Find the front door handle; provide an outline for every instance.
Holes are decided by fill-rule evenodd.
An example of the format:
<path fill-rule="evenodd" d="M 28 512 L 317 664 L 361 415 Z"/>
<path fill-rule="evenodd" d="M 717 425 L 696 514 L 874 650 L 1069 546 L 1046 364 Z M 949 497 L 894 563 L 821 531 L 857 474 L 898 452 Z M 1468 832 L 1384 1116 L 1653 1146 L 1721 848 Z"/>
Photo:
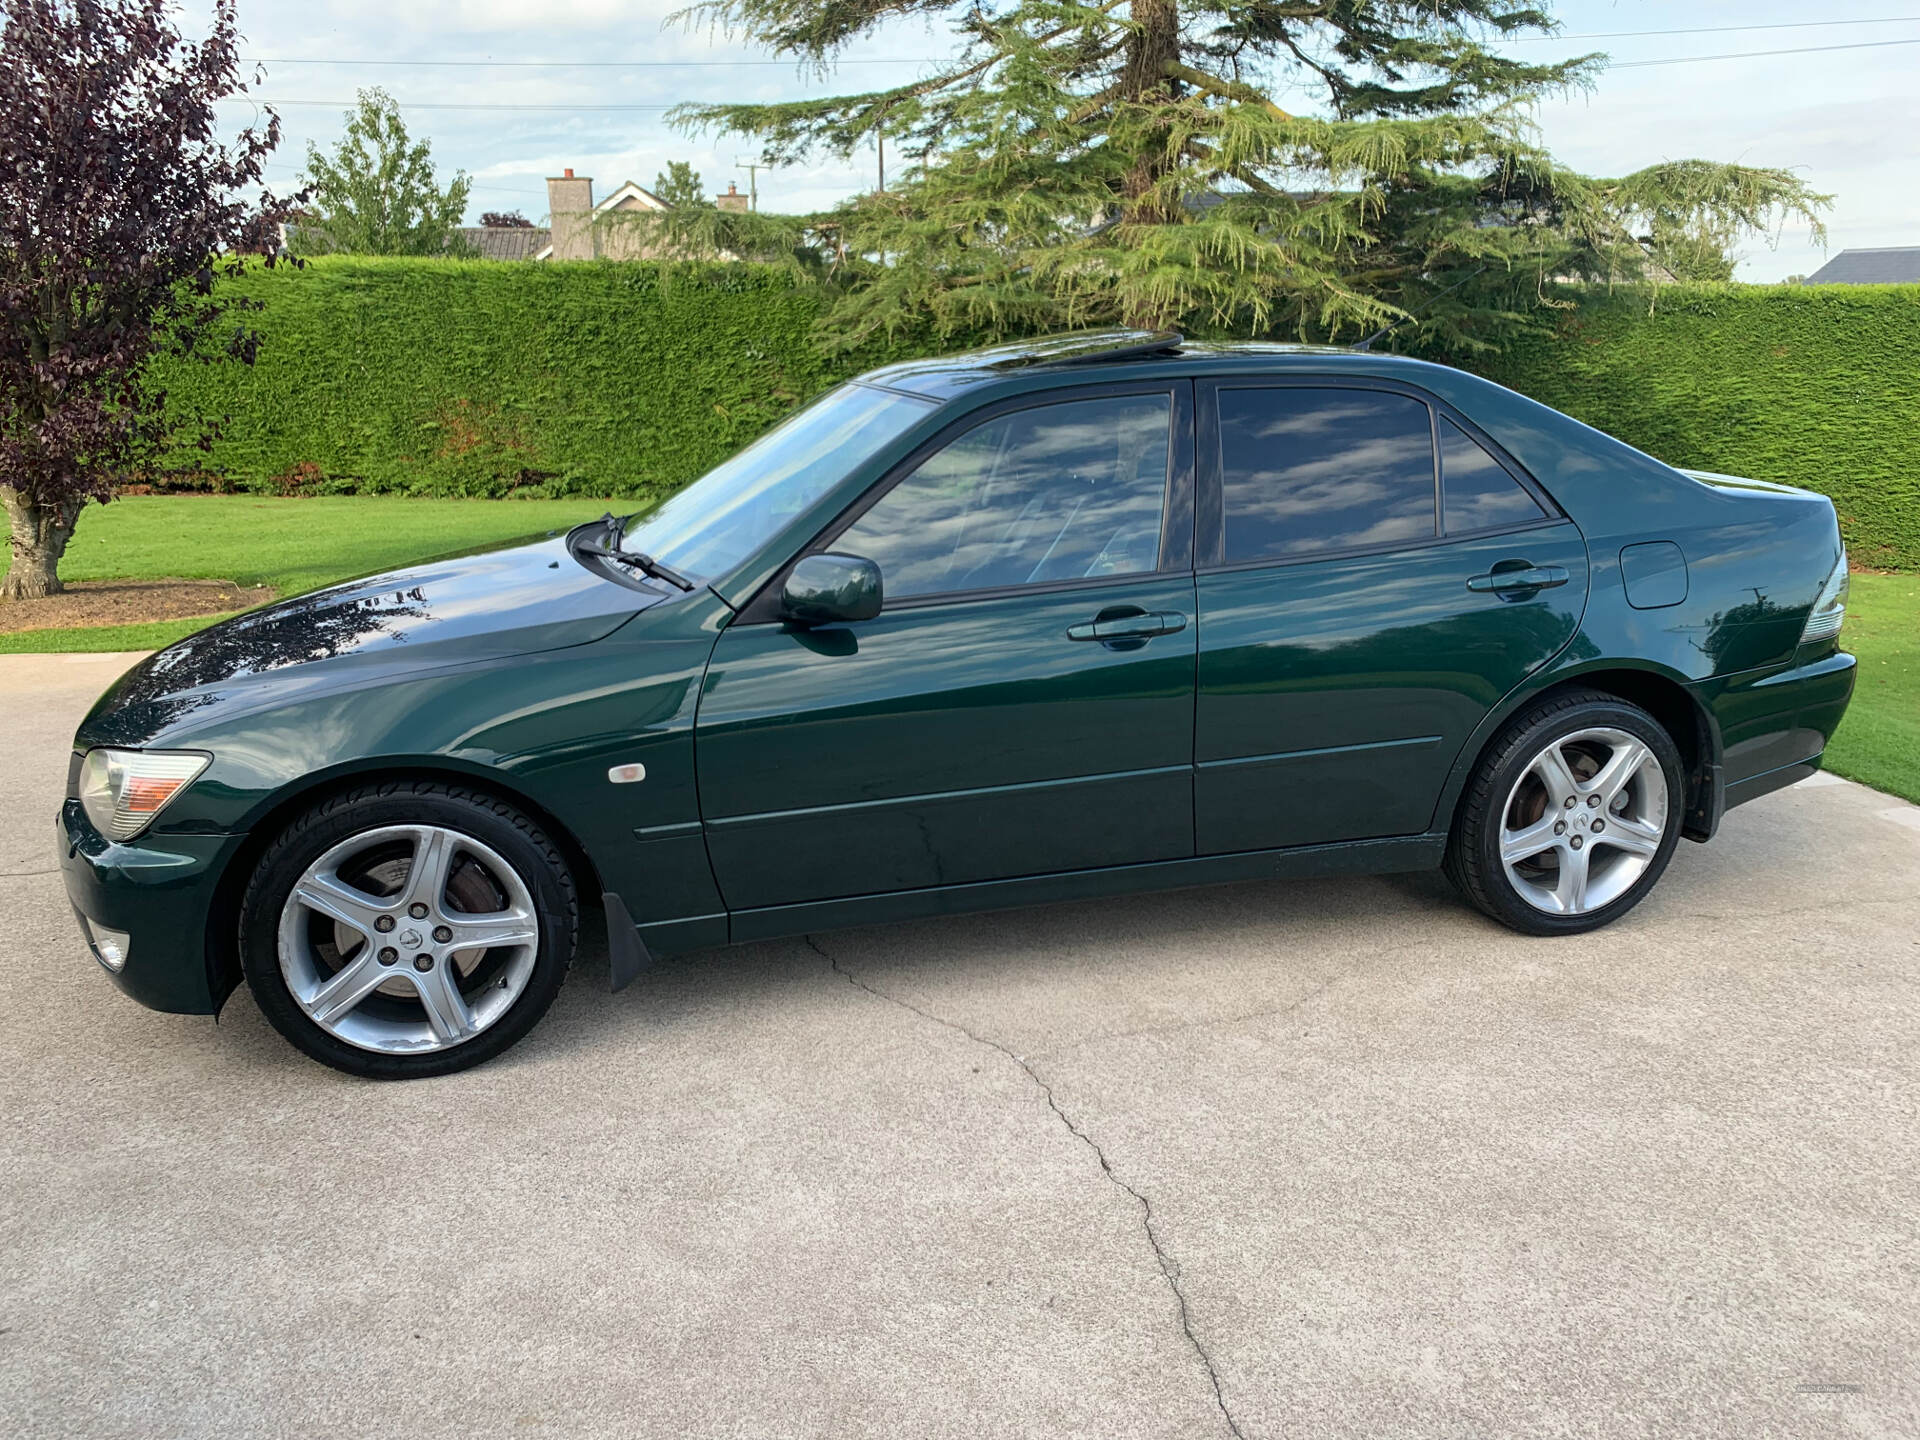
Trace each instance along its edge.
<path fill-rule="evenodd" d="M 1069 626 L 1066 633 L 1069 639 L 1077 641 L 1124 642 L 1141 642 L 1154 637 L 1174 633 L 1184 629 L 1187 623 L 1187 616 L 1179 612 L 1166 611 L 1148 612 L 1129 607 L 1122 612 L 1117 611 L 1102 611 L 1094 620 Z"/>
<path fill-rule="evenodd" d="M 1479 592 L 1536 591 L 1566 584 L 1570 576 L 1564 567 L 1550 565 L 1500 570 L 1470 578 L 1466 583 L 1469 590 Z"/>

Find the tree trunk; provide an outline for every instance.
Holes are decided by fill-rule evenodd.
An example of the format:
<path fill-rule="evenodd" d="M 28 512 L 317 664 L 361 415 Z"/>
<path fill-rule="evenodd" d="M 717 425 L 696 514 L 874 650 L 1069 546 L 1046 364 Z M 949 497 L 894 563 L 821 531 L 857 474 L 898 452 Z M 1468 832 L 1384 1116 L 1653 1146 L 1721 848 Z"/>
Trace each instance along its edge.
<path fill-rule="evenodd" d="M 1131 0 L 1130 11 L 1135 27 L 1128 37 L 1119 87 L 1121 102 L 1147 106 L 1173 98 L 1175 87 L 1165 70 L 1180 59 L 1180 20 L 1175 0 Z M 1153 190 L 1173 163 L 1157 145 L 1165 126 L 1155 124 L 1138 138 L 1146 143 L 1123 179 L 1122 220 L 1129 224 L 1160 225 L 1175 223 L 1180 219 Z M 1159 329 L 1170 323 L 1164 305 L 1137 295 L 1123 303 L 1122 323 L 1138 328 Z"/>
<path fill-rule="evenodd" d="M 58 576 L 58 565 L 75 526 L 83 500 L 51 505 L 38 504 L 11 487 L 0 486 L 0 505 L 5 509 L 10 525 L 11 566 L 0 585 L 0 601 L 41 598 L 64 590 Z"/>
<path fill-rule="evenodd" d="M 1180 59 L 1179 15 L 1173 0 L 1131 0 L 1131 16 L 1136 28 L 1129 34 L 1119 87 L 1122 101 L 1151 106 L 1156 101 L 1170 99 L 1174 90 L 1165 68 Z M 1125 178 L 1126 219 L 1134 223 L 1166 223 L 1173 218 L 1147 194 L 1171 165 L 1165 155 L 1150 147 L 1141 153 Z"/>

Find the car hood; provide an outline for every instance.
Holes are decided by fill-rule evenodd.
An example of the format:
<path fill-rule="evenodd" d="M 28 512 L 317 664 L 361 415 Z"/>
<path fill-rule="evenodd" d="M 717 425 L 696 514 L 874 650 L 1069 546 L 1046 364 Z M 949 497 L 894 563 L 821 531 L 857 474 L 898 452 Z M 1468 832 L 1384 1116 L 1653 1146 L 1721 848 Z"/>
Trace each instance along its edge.
<path fill-rule="evenodd" d="M 252 691 L 273 702 L 312 687 L 362 683 L 392 674 L 504 658 L 588 643 L 610 634 L 637 613 L 666 598 L 600 579 L 574 561 L 558 538 L 528 545 L 434 561 L 317 590 L 254 610 L 194 634 L 135 665 L 103 695 L 80 729 L 79 744 L 143 744 L 181 718 L 224 702 L 246 704 Z"/>

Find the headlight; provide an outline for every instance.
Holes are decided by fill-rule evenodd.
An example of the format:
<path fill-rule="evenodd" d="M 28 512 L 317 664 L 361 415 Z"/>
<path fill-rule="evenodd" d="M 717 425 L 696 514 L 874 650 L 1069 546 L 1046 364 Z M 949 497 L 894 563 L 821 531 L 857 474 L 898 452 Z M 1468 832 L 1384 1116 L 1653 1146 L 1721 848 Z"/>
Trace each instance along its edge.
<path fill-rule="evenodd" d="M 137 836 L 211 761 L 205 753 L 178 751 L 142 751 L 96 748 L 86 753 L 81 769 L 78 796 L 92 824 L 104 837 L 123 842 Z"/>
<path fill-rule="evenodd" d="M 1844 619 L 1845 605 L 1849 592 L 1848 560 L 1843 547 L 1838 563 L 1824 585 L 1810 612 L 1801 637 L 1802 643 L 1831 639 L 1839 635 Z"/>

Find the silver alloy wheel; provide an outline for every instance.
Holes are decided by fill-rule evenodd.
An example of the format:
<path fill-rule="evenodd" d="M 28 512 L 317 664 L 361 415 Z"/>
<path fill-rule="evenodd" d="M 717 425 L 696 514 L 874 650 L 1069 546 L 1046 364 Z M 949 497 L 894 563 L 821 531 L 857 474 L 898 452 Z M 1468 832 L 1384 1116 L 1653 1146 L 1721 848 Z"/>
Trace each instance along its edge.
<path fill-rule="evenodd" d="M 362 832 L 330 848 L 306 869 L 283 907 L 278 934 L 279 968 L 295 1001 L 316 1024 L 345 1043 L 376 1052 L 415 1054 L 446 1050 L 471 1039 L 502 1017 L 525 989 L 534 969 L 540 939 L 537 913 L 527 883 L 496 851 L 460 832 L 434 825 L 388 826 Z"/>
<path fill-rule="evenodd" d="M 1643 875 L 1659 851 L 1667 829 L 1669 798 L 1664 769 L 1650 748 L 1631 734 L 1611 727 L 1595 727 L 1562 736 L 1537 753 L 1515 783 L 1501 812 L 1500 859 L 1513 889 L 1533 908 L 1556 915 L 1581 915 L 1601 908 L 1622 897 Z"/>

